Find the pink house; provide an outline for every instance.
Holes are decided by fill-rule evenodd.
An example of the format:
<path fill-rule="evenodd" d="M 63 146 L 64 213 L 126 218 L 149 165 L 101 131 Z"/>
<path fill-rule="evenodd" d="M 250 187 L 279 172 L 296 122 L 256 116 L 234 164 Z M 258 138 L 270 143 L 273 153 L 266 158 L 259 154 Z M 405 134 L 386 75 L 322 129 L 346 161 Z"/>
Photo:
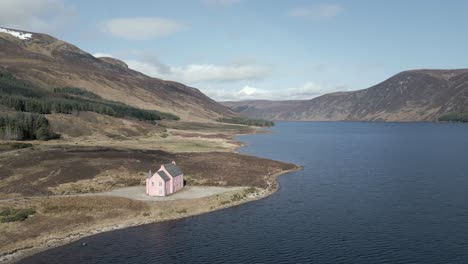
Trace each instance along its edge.
<path fill-rule="evenodd" d="M 183 173 L 181 169 L 176 165 L 175 161 L 171 161 L 173 162 L 161 166 L 159 170 L 155 173 L 153 175 L 150 169 L 148 176 L 146 180 L 146 194 L 150 196 L 166 196 L 181 190 L 183 187 Z"/>

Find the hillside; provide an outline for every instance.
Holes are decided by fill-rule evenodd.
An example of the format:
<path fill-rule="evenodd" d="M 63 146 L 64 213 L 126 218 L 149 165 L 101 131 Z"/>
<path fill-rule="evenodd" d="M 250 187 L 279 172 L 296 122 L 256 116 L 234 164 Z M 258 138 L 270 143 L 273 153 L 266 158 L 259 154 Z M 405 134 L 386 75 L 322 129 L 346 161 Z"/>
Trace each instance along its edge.
<path fill-rule="evenodd" d="M 230 108 L 235 112 L 239 113 L 245 116 L 252 118 L 264 118 L 270 120 L 282 120 L 278 116 L 292 111 L 301 105 L 306 101 L 296 100 L 275 101 L 269 100 L 247 100 L 245 101 L 228 101 L 220 102 L 224 105 Z"/>
<path fill-rule="evenodd" d="M 149 110 L 156 110 L 175 114 L 183 120 L 215 120 L 221 117 L 236 115 L 230 110 L 219 104 L 202 93 L 197 89 L 175 82 L 152 78 L 129 68 L 124 62 L 111 58 L 97 58 L 73 45 L 48 35 L 0 28 L 0 70 L 9 72 L 19 79 L 27 80 L 38 86 L 49 90 L 58 87 L 74 87 L 89 91 L 105 99 L 121 102 L 128 105 Z"/>
<path fill-rule="evenodd" d="M 468 69 L 458 69 L 456 70 L 415 70 L 402 72 L 370 88 L 356 91 L 326 94 L 310 100 L 296 101 L 261 101 L 224 102 L 222 103 L 239 113 L 251 117 L 275 120 L 330 121 L 346 120 L 355 121 L 434 121 L 448 113 L 459 113 L 468 112 Z"/>

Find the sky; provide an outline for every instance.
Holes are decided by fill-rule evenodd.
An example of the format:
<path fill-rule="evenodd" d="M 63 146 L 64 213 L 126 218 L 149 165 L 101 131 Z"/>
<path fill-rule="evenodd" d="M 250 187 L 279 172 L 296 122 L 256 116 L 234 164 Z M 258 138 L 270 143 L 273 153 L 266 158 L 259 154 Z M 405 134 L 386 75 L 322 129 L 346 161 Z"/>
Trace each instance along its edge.
<path fill-rule="evenodd" d="M 158 0 L 109 1 L 83 0 L 0 0 L 0 27 L 5 27 L 49 34 L 73 44 L 95 56 L 110 56 L 123 60 L 132 68 L 153 77 L 181 82 L 198 89 L 218 101 L 233 100 L 266 99 L 276 100 L 309 99 L 329 92 L 358 90 L 370 87 L 404 70 L 427 68 L 467 68 L 468 58 L 468 15 L 468 1 L 448 0 L 444 1 L 400 0 L 307 1 L 303 0 Z"/>

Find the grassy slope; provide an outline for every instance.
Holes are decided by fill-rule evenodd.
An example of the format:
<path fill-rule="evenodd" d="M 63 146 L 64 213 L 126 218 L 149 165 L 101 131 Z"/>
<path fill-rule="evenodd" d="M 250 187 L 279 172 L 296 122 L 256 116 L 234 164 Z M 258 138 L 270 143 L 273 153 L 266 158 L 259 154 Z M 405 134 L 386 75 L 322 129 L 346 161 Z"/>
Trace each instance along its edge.
<path fill-rule="evenodd" d="M 156 110 L 173 113 L 185 120 L 198 121 L 212 121 L 219 117 L 235 115 L 232 111 L 211 99 L 195 88 L 186 86 L 180 83 L 153 78 L 128 68 L 125 63 L 114 59 L 103 59 L 97 58 L 71 44 L 44 34 L 34 33 L 32 39 L 26 42 L 7 34 L 0 33 L 0 40 L 2 48 L 0 52 L 0 67 L 20 78 L 30 81 L 43 87 L 76 87 L 88 90 L 108 100 L 123 102 L 128 105 L 145 109 Z"/>
<path fill-rule="evenodd" d="M 148 121 L 166 119 L 178 120 L 179 118 L 173 114 L 161 112 L 153 110 L 146 110 L 126 105 L 122 103 L 103 99 L 99 96 L 91 92 L 76 88 L 69 87 L 52 89 L 54 92 L 36 86 L 28 82 L 16 78 L 10 74 L 6 73 L 0 72 L 0 105 L 11 109 L 15 111 L 28 112 L 32 112 L 40 114 L 61 113 L 69 114 L 81 111 L 90 111 L 116 117 L 130 118 Z"/>

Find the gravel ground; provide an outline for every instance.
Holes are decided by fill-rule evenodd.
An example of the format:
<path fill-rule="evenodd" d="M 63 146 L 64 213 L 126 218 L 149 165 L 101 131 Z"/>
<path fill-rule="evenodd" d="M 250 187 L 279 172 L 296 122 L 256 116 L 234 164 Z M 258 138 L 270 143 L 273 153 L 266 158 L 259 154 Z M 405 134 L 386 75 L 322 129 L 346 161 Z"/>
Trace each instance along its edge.
<path fill-rule="evenodd" d="M 184 187 L 183 190 L 169 196 L 163 197 L 148 196 L 145 192 L 145 186 L 135 186 L 131 187 L 128 187 L 117 189 L 107 192 L 87 194 L 86 195 L 94 196 L 98 195 L 107 196 L 123 197 L 135 200 L 152 201 L 166 201 L 171 200 L 192 199 L 206 197 L 227 192 L 235 191 L 244 189 L 247 187 L 226 187 L 204 186 L 192 186 Z"/>
<path fill-rule="evenodd" d="M 145 186 L 133 186 L 131 187 L 126 187 L 104 192 L 92 193 L 78 194 L 62 195 L 40 196 L 32 196 L 16 198 L 12 198 L 0 199 L 0 202 L 12 201 L 16 200 L 29 199 L 40 199 L 46 197 L 69 197 L 92 196 L 104 196 L 121 197 L 135 200 L 146 201 L 166 201 L 201 198 L 233 191 L 243 190 L 249 187 L 228 187 L 206 186 L 194 186 L 184 187 L 183 190 L 169 196 L 164 197 L 150 196 L 146 195 L 145 190 Z"/>

